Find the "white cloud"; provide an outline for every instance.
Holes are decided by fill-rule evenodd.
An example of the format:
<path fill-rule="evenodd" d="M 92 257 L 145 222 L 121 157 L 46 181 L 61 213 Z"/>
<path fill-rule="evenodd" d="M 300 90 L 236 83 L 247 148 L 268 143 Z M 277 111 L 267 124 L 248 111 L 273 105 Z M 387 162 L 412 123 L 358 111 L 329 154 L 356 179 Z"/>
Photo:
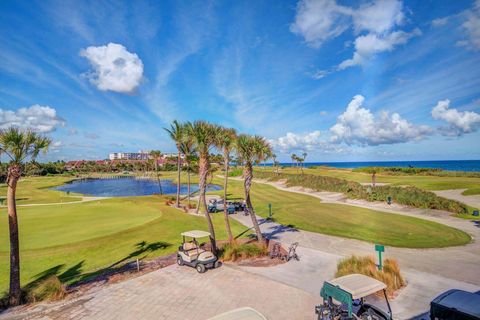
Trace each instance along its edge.
<path fill-rule="evenodd" d="M 449 109 L 450 104 L 450 100 L 446 99 L 438 102 L 436 106 L 432 109 L 431 113 L 433 118 L 437 120 L 441 120 L 447 122 L 448 126 L 440 129 L 441 133 L 445 135 L 454 136 L 460 136 L 464 134 L 473 132 L 477 131 L 480 127 L 480 114 L 470 111 L 459 111 L 453 108 Z"/>
<path fill-rule="evenodd" d="M 342 70 L 356 65 L 360 65 L 373 57 L 376 53 L 391 51 L 398 45 L 403 44 L 413 37 L 421 34 L 419 29 L 409 32 L 394 29 L 402 25 L 405 19 L 402 2 L 398 0 L 375 0 L 363 3 L 360 7 L 354 8 L 338 5 L 335 0 L 300 0 L 297 5 L 295 21 L 290 27 L 291 32 L 303 36 L 307 44 L 313 47 L 318 48 L 327 40 L 338 36 L 351 27 L 353 28 L 356 34 L 365 33 L 355 38 L 355 51 L 352 58 L 344 61 L 338 66 L 337 70 Z M 320 71 L 313 74 L 313 79 L 321 79 L 331 72 Z"/>
<path fill-rule="evenodd" d="M 55 130 L 57 126 L 65 126 L 65 121 L 59 117 L 58 117 L 55 109 L 48 106 L 41 106 L 37 104 L 27 108 L 21 108 L 15 111 L 0 109 L 0 128 L 5 129 L 11 126 L 18 127 L 24 129 L 30 129 L 40 133 L 47 133 Z"/>
<path fill-rule="evenodd" d="M 337 154 L 351 152 L 350 148 L 338 144 L 334 144 L 322 139 L 322 135 L 320 131 L 316 130 L 302 135 L 289 132 L 284 136 L 276 139 L 270 139 L 269 142 L 275 151 L 282 154 L 289 154 L 292 152 L 303 152 L 307 151 L 316 153 L 327 154 Z"/>
<path fill-rule="evenodd" d="M 430 133 L 431 129 L 426 126 L 415 126 L 404 119 L 397 113 L 390 114 L 387 112 L 382 112 L 378 115 L 374 115 L 370 110 L 363 107 L 365 98 L 360 95 L 356 95 L 348 105 L 345 112 L 337 118 L 337 123 L 330 128 L 332 135 L 331 141 L 339 143 L 343 142 L 349 145 L 376 145 L 400 143 L 410 141 L 420 140 Z"/>
<path fill-rule="evenodd" d="M 405 44 L 411 38 L 415 36 L 421 35 L 421 31 L 418 28 L 409 33 L 402 31 L 396 31 L 383 35 L 370 33 L 356 38 L 355 43 L 355 48 L 356 50 L 352 58 L 345 60 L 339 64 L 338 69 L 342 70 L 356 65 L 360 65 L 370 59 L 376 54 L 382 52 L 391 51 L 398 45 Z"/>
<path fill-rule="evenodd" d="M 125 47 L 119 44 L 109 43 L 108 45 L 95 47 L 93 46 L 80 50 L 80 56 L 87 58 L 92 66 L 93 70 L 86 75 L 89 79 L 91 83 L 95 85 L 100 90 L 105 91 L 109 90 L 121 93 L 131 93 L 138 87 L 142 79 L 143 73 L 143 63 L 137 54 L 127 51 Z"/>
<path fill-rule="evenodd" d="M 440 27 L 445 25 L 449 22 L 450 18 L 448 17 L 444 17 L 442 18 L 438 18 L 431 21 L 431 25 L 434 27 Z"/>
<path fill-rule="evenodd" d="M 462 26 L 468 36 L 468 40 L 461 41 L 460 44 L 468 47 L 474 50 L 480 50 L 480 0 L 476 0 L 473 7 L 469 10 L 464 13 L 465 17 L 465 20 Z"/>
<path fill-rule="evenodd" d="M 303 37 L 308 45 L 317 48 L 321 46 L 324 41 L 338 36 L 349 28 L 349 16 L 352 10 L 346 7 L 337 5 L 334 0 L 302 0 L 298 2 L 296 11 L 295 22 L 290 25 L 290 31 Z"/>
<path fill-rule="evenodd" d="M 396 26 L 401 25 L 404 19 L 404 15 L 402 9 L 402 3 L 397 0 L 379 0 L 363 4 L 359 9 L 354 11 L 353 17 L 354 29 L 358 33 L 364 30 L 380 34 L 387 32 Z"/>
<path fill-rule="evenodd" d="M 68 131 L 68 135 L 73 135 L 71 136 L 76 135 L 78 134 L 78 130 L 75 128 L 70 128 Z"/>
<path fill-rule="evenodd" d="M 303 135 L 296 134 L 291 132 L 289 132 L 284 136 L 273 140 L 269 140 L 274 149 L 284 152 L 292 150 L 312 150 L 316 147 L 322 144 L 321 136 L 321 132 L 317 130 Z"/>

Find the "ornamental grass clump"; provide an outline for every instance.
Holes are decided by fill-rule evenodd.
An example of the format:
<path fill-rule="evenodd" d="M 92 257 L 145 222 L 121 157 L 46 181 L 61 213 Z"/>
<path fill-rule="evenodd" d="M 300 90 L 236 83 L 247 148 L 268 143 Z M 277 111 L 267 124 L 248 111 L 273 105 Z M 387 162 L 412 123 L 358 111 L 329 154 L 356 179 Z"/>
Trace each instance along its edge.
<path fill-rule="evenodd" d="M 41 301 L 54 301 L 62 299 L 66 296 L 67 292 L 65 287 L 56 275 L 52 275 L 37 281 L 29 285 L 23 290 L 24 300 L 28 303 L 33 303 Z"/>
<path fill-rule="evenodd" d="M 250 258 L 262 257 L 268 255 L 268 250 L 266 246 L 262 244 L 258 243 L 246 243 L 244 244 L 227 244 L 221 249 L 220 258 L 224 261 L 235 261 Z"/>
<path fill-rule="evenodd" d="M 362 274 L 376 279 L 386 284 L 387 286 L 387 295 L 392 296 L 394 292 L 406 285 L 406 283 L 400 272 L 400 269 L 397 261 L 393 259 L 385 259 L 384 261 L 382 270 L 378 270 L 378 268 L 373 257 L 369 256 L 351 256 L 340 261 L 337 266 L 336 278 L 338 277 L 350 274 Z"/>

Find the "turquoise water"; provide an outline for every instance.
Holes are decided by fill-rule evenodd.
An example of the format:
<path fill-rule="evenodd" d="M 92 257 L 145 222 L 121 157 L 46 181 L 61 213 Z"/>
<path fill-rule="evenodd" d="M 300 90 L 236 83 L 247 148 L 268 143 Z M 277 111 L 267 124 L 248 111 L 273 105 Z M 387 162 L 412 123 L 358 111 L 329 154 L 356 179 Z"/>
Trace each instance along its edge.
<path fill-rule="evenodd" d="M 455 171 L 480 171 L 480 160 L 449 160 L 447 161 L 393 161 L 349 162 L 311 162 L 303 164 L 307 167 L 312 166 L 328 166 L 338 168 L 355 168 L 372 166 L 381 167 L 403 167 L 432 168 Z M 281 163 L 281 165 L 287 166 L 292 165 L 291 163 Z M 267 164 L 267 166 L 271 166 L 271 164 Z"/>

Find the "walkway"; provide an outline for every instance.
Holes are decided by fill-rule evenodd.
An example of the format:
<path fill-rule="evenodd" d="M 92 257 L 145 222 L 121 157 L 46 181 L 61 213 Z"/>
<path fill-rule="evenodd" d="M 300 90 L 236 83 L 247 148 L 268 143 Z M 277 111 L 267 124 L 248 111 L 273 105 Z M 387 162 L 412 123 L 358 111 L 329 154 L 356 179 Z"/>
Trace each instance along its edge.
<path fill-rule="evenodd" d="M 77 298 L 50 304 L 46 303 L 31 307 L 29 311 L 18 309 L 0 316 L 1 320 L 40 319 L 44 320 L 53 319 L 59 320 L 74 319 L 125 320 L 136 319 L 148 320 L 167 319 L 193 319 L 205 320 L 213 316 L 236 308 L 248 306 L 255 308 L 270 319 L 315 319 L 314 306 L 320 303 L 319 296 L 308 293 L 293 287 L 276 282 L 263 277 L 225 266 L 218 269 L 208 271 L 204 274 L 198 274 L 196 269 L 174 265 L 126 281 L 114 284 L 85 294 Z"/>
<path fill-rule="evenodd" d="M 480 277 L 478 277 L 478 266 L 480 266 L 480 247 L 477 242 L 466 246 L 438 249 L 411 249 L 387 247 L 384 255 L 398 260 L 403 273 L 407 280 L 408 285 L 391 304 L 397 319 L 408 319 L 425 312 L 431 300 L 442 292 L 452 288 L 457 288 L 472 291 L 480 290 Z M 267 238 L 274 239 L 283 243 L 287 246 L 291 243 L 296 242 L 300 244 L 297 250 L 301 260 L 268 268 L 260 268 L 242 267 L 243 270 L 253 273 L 296 287 L 313 294 L 318 294 L 323 281 L 334 277 L 337 263 L 342 258 L 353 255 L 375 255 L 373 244 L 361 241 L 325 235 L 294 229 L 257 217 L 261 225 L 261 230 Z M 237 214 L 232 217 L 247 227 L 252 228 L 251 217 Z M 467 220 L 464 227 L 480 237 L 480 229 L 469 225 Z"/>
<path fill-rule="evenodd" d="M 466 196 L 461 193 L 468 189 L 451 189 L 453 190 L 448 190 L 434 191 L 437 195 L 446 198 L 459 201 L 464 203 L 475 208 L 476 208 L 480 209 L 480 195 L 470 195 Z"/>

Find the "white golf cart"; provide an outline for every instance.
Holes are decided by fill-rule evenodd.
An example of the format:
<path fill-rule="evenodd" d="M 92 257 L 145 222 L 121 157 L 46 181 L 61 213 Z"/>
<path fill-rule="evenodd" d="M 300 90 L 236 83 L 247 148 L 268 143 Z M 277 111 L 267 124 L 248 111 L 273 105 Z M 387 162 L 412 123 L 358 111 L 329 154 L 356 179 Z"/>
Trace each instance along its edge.
<path fill-rule="evenodd" d="M 177 255 L 177 264 L 181 266 L 186 265 L 194 268 L 200 273 L 205 272 L 207 268 L 216 268 L 220 266 L 220 263 L 217 258 L 212 252 L 205 249 L 205 243 L 201 244 L 198 243 L 197 239 L 201 238 L 210 237 L 210 233 L 205 231 L 195 230 L 182 232 L 183 240 L 182 244 L 179 248 Z M 191 241 L 186 241 L 186 238 L 191 238 Z"/>
<path fill-rule="evenodd" d="M 350 319 L 375 320 L 393 320 L 392 311 L 386 293 L 386 285 L 382 282 L 370 277 L 359 274 L 351 274 L 324 282 L 320 294 L 323 299 L 323 305 L 316 306 L 315 310 L 319 320 L 324 320 L 339 319 L 343 320 Z M 365 298 L 382 291 L 389 312 L 385 312 L 375 305 L 366 302 Z"/>

